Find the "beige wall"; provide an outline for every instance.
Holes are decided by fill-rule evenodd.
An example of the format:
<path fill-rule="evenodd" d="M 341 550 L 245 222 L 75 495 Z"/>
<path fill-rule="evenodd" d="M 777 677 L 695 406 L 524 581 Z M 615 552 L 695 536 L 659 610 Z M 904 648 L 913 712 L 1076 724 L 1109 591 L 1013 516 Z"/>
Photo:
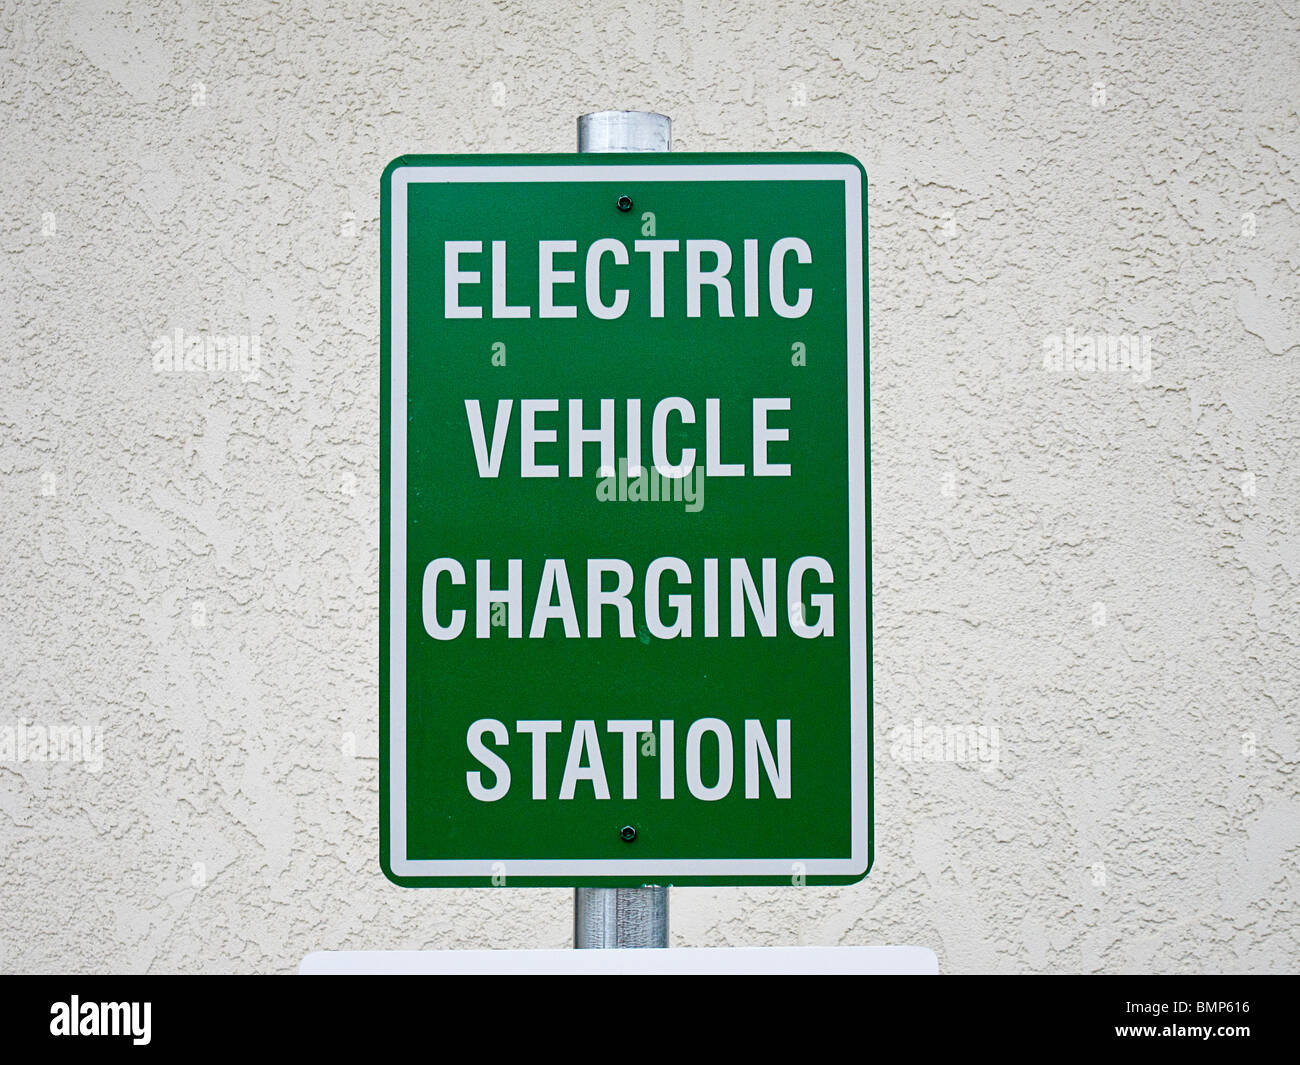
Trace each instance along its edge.
<path fill-rule="evenodd" d="M 674 942 L 685 945 L 914 943 L 935 948 L 944 970 L 1283 970 L 1298 956 L 1300 506 L 1297 119 L 1300 6 L 1293 0 L 1181 4 L 892 3 L 235 3 L 83 4 L 6 2 L 0 12 L 0 243 L 0 643 L 4 648 L 0 728 L 89 728 L 91 762 L 0 758 L 0 969 L 287 970 L 316 948 L 566 946 L 571 894 L 556 890 L 401 891 L 382 878 L 377 861 L 378 180 L 387 161 L 400 153 L 571 150 L 577 113 L 611 106 L 668 112 L 681 150 L 835 149 L 855 153 L 870 174 L 870 321 L 877 754 L 877 867 L 853 889 L 681 890 L 672 893 Z M 245 339 L 242 371 L 155 373 L 160 338 L 177 331 Z M 1136 338 L 1136 373 L 1044 368 L 1067 334 Z M 985 762 L 914 761 L 905 732 L 921 727 L 985 728 Z"/>

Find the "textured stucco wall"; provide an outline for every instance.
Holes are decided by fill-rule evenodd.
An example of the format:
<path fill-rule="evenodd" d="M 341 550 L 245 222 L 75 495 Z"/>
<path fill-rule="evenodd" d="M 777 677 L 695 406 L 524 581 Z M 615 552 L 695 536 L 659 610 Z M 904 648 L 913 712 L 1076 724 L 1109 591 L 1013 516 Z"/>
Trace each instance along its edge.
<path fill-rule="evenodd" d="M 0 644 L 4 649 L 0 727 L 75 725 L 102 739 L 103 765 L 0 756 L 0 970 L 290 970 L 311 949 L 566 946 L 572 897 L 564 890 L 401 891 L 382 878 L 377 861 L 378 178 L 400 152 L 569 150 L 577 113 L 621 105 L 670 113 L 679 149 L 840 149 L 859 156 L 870 175 L 873 562 L 875 586 L 877 866 L 853 889 L 674 890 L 673 941 L 693 945 L 914 943 L 934 947 L 946 971 L 1288 970 L 1300 949 L 1300 647 L 1300 356 L 1299 4 L 1294 0 L 1205 3 L 658 3 L 320 2 L 5 3 L 0 14 L 0 426 Z M 1045 369 L 1044 351 L 1069 330 L 1148 343 L 1150 374 Z M 210 373 L 155 373 L 160 336 L 244 336 L 245 367 Z M 984 727 L 984 761 L 915 760 L 901 733 L 921 727 Z"/>

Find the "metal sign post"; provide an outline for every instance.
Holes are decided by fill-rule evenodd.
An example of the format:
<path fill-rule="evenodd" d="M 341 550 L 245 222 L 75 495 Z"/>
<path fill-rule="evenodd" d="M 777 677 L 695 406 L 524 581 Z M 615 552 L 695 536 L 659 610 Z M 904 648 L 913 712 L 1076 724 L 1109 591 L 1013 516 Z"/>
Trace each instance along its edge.
<path fill-rule="evenodd" d="M 627 948 L 663 948 L 668 946 L 668 886 L 648 886 L 640 888 L 576 888 L 574 903 L 574 949 Z M 666 152 L 671 150 L 671 119 L 661 114 L 635 111 L 606 111 L 581 115 L 578 120 L 578 152 Z"/>

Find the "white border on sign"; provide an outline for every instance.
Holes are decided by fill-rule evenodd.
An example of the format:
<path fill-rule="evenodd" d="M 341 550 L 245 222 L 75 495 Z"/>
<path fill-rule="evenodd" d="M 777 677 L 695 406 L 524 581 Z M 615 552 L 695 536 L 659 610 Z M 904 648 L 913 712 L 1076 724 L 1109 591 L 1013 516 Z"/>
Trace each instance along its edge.
<path fill-rule="evenodd" d="M 390 518 L 389 823 L 389 860 L 394 875 L 414 877 L 491 877 L 502 857 L 478 859 L 412 859 L 407 857 L 406 653 L 407 391 L 407 288 L 408 188 L 411 183 L 599 181 L 842 181 L 845 186 L 848 398 L 849 598 L 851 761 L 851 858 L 679 859 L 507 859 L 510 876 L 583 877 L 644 877 L 648 882 L 679 876 L 788 876 L 800 865 L 807 875 L 859 875 L 867 868 L 867 627 L 864 380 L 864 333 L 861 174 L 852 164 L 688 164 L 541 166 L 402 166 L 391 172 L 391 286 Z"/>

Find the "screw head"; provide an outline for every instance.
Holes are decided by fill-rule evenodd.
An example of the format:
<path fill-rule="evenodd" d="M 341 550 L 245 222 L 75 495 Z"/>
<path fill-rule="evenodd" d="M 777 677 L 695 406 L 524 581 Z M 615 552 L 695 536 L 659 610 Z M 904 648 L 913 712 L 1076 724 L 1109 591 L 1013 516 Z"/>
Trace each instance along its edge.
<path fill-rule="evenodd" d="M 633 202 L 629 196 L 625 195 L 621 195 L 618 199 L 616 203 L 617 208 L 622 212 L 626 212 L 632 210 Z"/>
<path fill-rule="evenodd" d="M 620 830 L 620 838 L 626 842 L 632 842 L 636 840 L 638 834 L 635 826 L 627 825 Z"/>

